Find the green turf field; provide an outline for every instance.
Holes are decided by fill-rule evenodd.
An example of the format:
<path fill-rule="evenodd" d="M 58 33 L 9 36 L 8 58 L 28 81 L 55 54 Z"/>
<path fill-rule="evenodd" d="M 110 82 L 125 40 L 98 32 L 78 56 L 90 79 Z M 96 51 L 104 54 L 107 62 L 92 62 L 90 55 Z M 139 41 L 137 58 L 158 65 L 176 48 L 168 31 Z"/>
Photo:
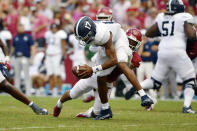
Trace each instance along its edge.
<path fill-rule="evenodd" d="M 154 110 L 149 112 L 145 111 L 140 105 L 140 101 L 136 101 L 132 100 L 126 101 L 122 99 L 111 100 L 110 103 L 114 115 L 113 119 L 101 121 L 95 121 L 91 119 L 75 118 L 75 115 L 80 112 L 86 111 L 93 103 L 85 104 L 80 99 L 71 101 L 65 104 L 62 112 L 59 118 L 54 118 L 52 115 L 52 110 L 58 98 L 46 97 L 31 97 L 34 101 L 43 107 L 49 109 L 49 116 L 43 116 L 35 115 L 30 108 L 9 96 L 0 96 L 0 131 L 7 131 L 11 130 L 24 131 L 94 131 L 92 130 L 101 131 L 157 131 L 197 131 L 197 115 L 187 114 L 181 114 L 182 106 L 182 101 L 178 102 L 172 101 L 159 101 Z M 193 102 L 192 105 L 193 109 L 197 110 L 197 102 Z"/>

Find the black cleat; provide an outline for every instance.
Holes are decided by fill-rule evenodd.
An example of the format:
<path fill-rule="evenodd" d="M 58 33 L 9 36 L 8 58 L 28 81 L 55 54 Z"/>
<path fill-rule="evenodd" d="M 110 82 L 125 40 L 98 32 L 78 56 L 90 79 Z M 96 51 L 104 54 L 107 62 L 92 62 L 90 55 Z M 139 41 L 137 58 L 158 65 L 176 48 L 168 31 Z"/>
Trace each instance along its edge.
<path fill-rule="evenodd" d="M 129 100 L 135 93 L 136 95 L 137 90 L 136 89 L 132 87 L 127 93 L 126 91 L 125 98 L 127 100 Z"/>
<path fill-rule="evenodd" d="M 145 95 L 141 97 L 141 106 L 146 107 L 147 106 L 151 106 L 153 104 L 153 100 L 149 97 L 146 95 Z"/>
<path fill-rule="evenodd" d="M 183 107 L 183 113 L 185 113 L 196 114 L 196 113 L 193 109 L 192 111 L 191 105 L 190 107 L 186 108 L 188 107 Z"/>
<path fill-rule="evenodd" d="M 112 110 L 111 112 L 110 106 L 108 109 L 102 110 L 101 111 L 99 115 L 95 118 L 93 119 L 96 120 L 102 120 L 109 119 L 113 117 Z"/>

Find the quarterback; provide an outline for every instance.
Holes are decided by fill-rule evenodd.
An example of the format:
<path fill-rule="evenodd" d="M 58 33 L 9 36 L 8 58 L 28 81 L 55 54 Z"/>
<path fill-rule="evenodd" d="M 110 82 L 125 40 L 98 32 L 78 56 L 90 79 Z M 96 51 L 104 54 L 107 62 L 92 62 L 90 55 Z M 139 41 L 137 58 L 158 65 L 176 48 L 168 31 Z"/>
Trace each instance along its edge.
<path fill-rule="evenodd" d="M 125 33 L 121 27 L 118 23 L 110 22 L 93 22 L 89 17 L 85 16 L 83 17 L 82 17 L 75 23 L 74 30 L 76 38 L 79 40 L 81 44 L 89 44 L 102 47 L 105 53 L 100 54 L 100 56 L 97 61 L 97 66 L 91 67 L 87 65 L 83 66 L 79 70 L 79 77 L 82 78 L 88 78 L 94 73 L 98 72 L 97 78 L 99 95 L 101 100 L 102 105 L 102 109 L 100 115 L 97 116 L 97 120 L 111 117 L 112 113 L 108 103 L 107 92 L 107 88 L 106 84 L 107 80 L 107 75 L 111 73 L 115 66 L 118 66 L 123 73 L 137 90 L 141 97 L 142 103 L 140 105 L 145 106 L 149 105 L 154 102 L 149 98 L 141 87 L 133 71 L 128 67 L 127 62 L 129 61 L 128 58 L 132 53 L 132 52 L 129 47 L 129 43 Z M 105 56 L 105 59 L 101 58 Z"/>
<path fill-rule="evenodd" d="M 95 90 L 95 101 L 94 106 L 89 114 L 80 114 L 76 116 L 81 117 L 87 117 L 94 116 L 92 117 L 98 116 L 101 111 L 102 107 L 101 106 L 101 101 L 99 97 L 98 91 L 97 78 L 97 73 L 86 79 L 80 79 L 71 90 L 66 92 L 58 101 L 56 106 L 55 106 L 53 115 L 55 117 L 59 116 L 60 113 L 64 102 L 68 101 L 69 100 L 78 98 L 78 97 L 84 93 L 86 93 L 91 90 Z M 130 46 L 133 50 L 136 50 L 139 46 L 141 42 L 141 34 L 139 30 L 135 29 L 129 29 L 126 33 L 129 40 Z M 117 67 L 107 76 L 108 97 L 109 99 L 111 92 L 112 87 L 113 89 L 113 84 L 112 82 L 116 80 L 116 78 L 122 73 Z M 132 60 L 127 63 L 131 69 L 136 68 L 134 67 L 139 67 L 141 59 L 139 55 L 135 52 L 133 52 L 131 56 L 127 56 Z M 98 53 L 103 53 L 103 51 L 102 49 L 97 52 Z M 97 55 L 97 56 L 101 57 L 98 55 Z M 111 116 L 112 118 L 112 113 Z"/>

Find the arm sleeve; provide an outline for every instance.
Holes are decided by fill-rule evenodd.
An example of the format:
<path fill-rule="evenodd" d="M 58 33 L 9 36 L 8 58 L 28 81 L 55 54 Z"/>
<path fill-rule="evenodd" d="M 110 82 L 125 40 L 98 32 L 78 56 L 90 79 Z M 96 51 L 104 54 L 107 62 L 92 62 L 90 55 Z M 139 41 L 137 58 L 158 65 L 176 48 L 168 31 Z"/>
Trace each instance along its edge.
<path fill-rule="evenodd" d="M 188 13 L 184 13 L 186 14 L 182 16 L 184 17 L 180 18 L 187 22 L 193 24 L 195 24 L 195 21 L 192 15 Z"/>

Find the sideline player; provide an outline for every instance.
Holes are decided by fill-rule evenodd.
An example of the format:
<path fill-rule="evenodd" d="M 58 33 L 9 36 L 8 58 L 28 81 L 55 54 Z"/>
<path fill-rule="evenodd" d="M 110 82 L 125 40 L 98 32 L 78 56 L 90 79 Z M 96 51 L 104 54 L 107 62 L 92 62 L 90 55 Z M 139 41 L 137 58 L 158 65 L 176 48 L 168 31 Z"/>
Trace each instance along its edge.
<path fill-rule="evenodd" d="M 0 46 L 2 50 L 6 57 L 4 58 L 6 59 L 0 58 L 0 90 L 5 92 L 11 95 L 16 99 L 22 102 L 30 107 L 36 114 L 43 115 L 47 115 L 48 113 L 49 112 L 45 109 L 41 108 L 32 101 L 30 100 L 22 93 L 7 81 L 8 76 L 9 78 L 8 68 L 10 68 L 9 61 L 8 52 L 7 48 L 3 43 L 1 39 L 0 40 Z M 1 52 L 0 56 L 2 57 L 3 55 Z"/>
<path fill-rule="evenodd" d="M 80 79 L 71 90 L 66 92 L 58 101 L 57 104 L 54 109 L 54 114 L 52 114 L 56 117 L 59 116 L 60 113 L 63 106 L 63 103 L 69 100 L 78 98 L 81 95 L 93 89 L 95 90 L 95 99 L 94 108 L 91 108 L 93 112 L 92 115 L 94 116 L 98 116 L 101 110 L 101 103 L 98 92 L 97 78 L 97 74 L 94 74 L 94 75 L 86 79 Z M 141 42 L 141 34 L 139 30 L 135 29 L 130 29 L 127 31 L 127 35 L 130 43 L 130 48 L 133 48 L 131 49 L 136 50 L 139 46 Z M 107 76 L 108 97 L 108 99 L 111 93 L 111 89 L 113 88 L 113 86 L 112 82 L 116 80 L 116 79 L 121 73 L 121 71 L 116 67 L 108 77 Z M 136 68 L 134 67 L 139 67 L 139 63 L 141 60 L 139 56 L 135 53 L 137 52 L 133 52 L 133 56 L 129 56 L 127 57 L 132 57 L 132 61 L 128 63 L 131 69 Z M 103 50 L 99 50 L 97 53 L 103 52 Z M 77 116 L 80 117 L 80 116 L 81 115 Z"/>
<path fill-rule="evenodd" d="M 51 30 L 50 30 L 45 33 L 45 37 L 47 45 L 46 50 L 46 59 L 45 61 L 47 72 L 48 77 L 49 75 L 50 93 L 55 96 L 57 95 L 57 90 L 56 86 L 58 86 L 60 92 L 62 85 L 63 81 L 61 77 L 61 61 L 66 55 L 66 50 L 65 48 L 66 44 L 65 39 L 67 38 L 67 34 L 61 29 L 60 28 L 61 25 L 59 24 L 52 24 L 51 26 Z"/>
<path fill-rule="evenodd" d="M 105 51 L 105 53 L 100 55 L 100 59 L 104 54 L 107 59 L 103 60 L 105 59 L 98 60 L 97 66 L 91 67 L 87 65 L 83 66 L 79 70 L 79 77 L 82 78 L 88 78 L 94 73 L 98 72 L 97 78 L 99 95 L 101 99 L 102 105 L 102 109 L 100 115 L 98 115 L 95 119 L 97 120 L 104 119 L 112 117 L 112 113 L 108 103 L 107 92 L 107 88 L 106 83 L 107 79 L 107 75 L 110 74 L 115 67 L 117 65 L 125 75 L 132 84 L 138 91 L 141 97 L 142 103 L 140 105 L 145 106 L 149 105 L 154 102 L 149 98 L 141 87 L 133 71 L 128 67 L 126 63 L 128 62 L 128 55 L 131 55 L 132 52 L 129 47 L 129 43 L 125 33 L 121 27 L 118 23 L 111 22 L 107 22 L 106 24 L 102 22 L 94 23 L 89 17 L 86 16 L 82 17 L 75 23 L 74 30 L 76 38 L 79 39 L 81 44 L 91 44 L 91 45 L 103 47 Z"/>
<path fill-rule="evenodd" d="M 192 40 L 196 40 L 196 32 L 193 27 L 190 23 L 193 22 L 193 18 L 189 13 L 185 13 L 185 7 L 182 1 L 180 0 L 169 0 L 167 4 L 167 13 L 159 13 L 156 19 L 156 23 L 146 32 L 146 36 L 149 37 L 155 37 L 160 35 L 161 36 L 161 40 L 159 46 L 158 56 L 158 60 L 154 69 L 152 76 L 152 78 L 146 80 L 141 83 L 143 89 L 149 89 L 151 88 L 156 89 L 160 89 L 162 81 L 164 80 L 167 75 L 168 71 L 171 69 L 175 71 L 182 79 L 183 80 L 184 98 L 183 113 L 189 113 L 193 114 L 196 112 L 191 109 L 191 102 L 194 95 L 195 81 L 195 73 L 194 68 L 191 61 L 186 52 L 186 42 L 187 38 Z M 134 88 L 127 93 L 126 92 L 127 95 L 131 94 L 131 93 Z"/>

